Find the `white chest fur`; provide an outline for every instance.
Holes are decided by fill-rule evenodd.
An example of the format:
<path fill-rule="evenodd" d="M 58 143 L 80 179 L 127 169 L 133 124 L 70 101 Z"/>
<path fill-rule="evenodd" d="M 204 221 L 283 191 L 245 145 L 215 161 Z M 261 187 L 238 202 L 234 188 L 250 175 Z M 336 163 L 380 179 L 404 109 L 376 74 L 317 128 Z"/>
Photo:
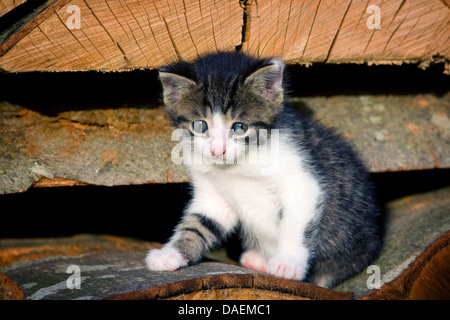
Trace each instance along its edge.
<path fill-rule="evenodd" d="M 316 205 L 320 195 L 320 189 L 316 180 L 308 171 L 304 169 L 301 157 L 285 144 L 280 144 L 280 152 L 283 156 L 272 159 L 275 170 L 270 170 L 272 174 L 260 174 L 268 172 L 266 165 L 262 166 L 257 164 L 243 164 L 226 167 L 219 167 L 202 165 L 191 167 L 194 187 L 194 198 L 191 207 L 193 211 L 206 205 L 210 214 L 218 221 L 224 224 L 232 220 L 234 224 L 240 223 L 244 232 L 244 245 L 258 249 L 268 258 L 280 250 L 280 238 L 284 242 L 283 246 L 288 250 L 296 245 L 289 246 L 290 242 L 301 243 L 303 235 L 298 233 L 295 238 L 284 240 L 283 230 L 289 230 L 295 228 L 302 234 L 308 222 L 316 216 Z M 281 222 L 281 216 L 285 222 Z"/>
<path fill-rule="evenodd" d="M 282 207 L 277 186 L 275 182 L 270 177 L 262 176 L 258 177 L 238 176 L 224 173 L 218 176 L 220 181 L 216 180 L 218 183 L 218 190 L 223 196 L 233 209 L 237 215 L 242 229 L 245 234 L 244 241 L 246 246 L 259 248 L 266 256 L 270 256 L 275 253 L 278 243 L 278 239 L 280 214 Z"/>

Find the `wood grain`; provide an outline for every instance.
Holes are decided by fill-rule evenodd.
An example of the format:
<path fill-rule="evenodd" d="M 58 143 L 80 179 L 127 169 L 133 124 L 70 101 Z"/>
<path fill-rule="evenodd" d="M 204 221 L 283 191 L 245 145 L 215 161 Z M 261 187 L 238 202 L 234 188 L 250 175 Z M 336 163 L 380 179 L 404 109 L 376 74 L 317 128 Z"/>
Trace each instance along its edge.
<path fill-rule="evenodd" d="M 324 62 L 332 63 L 353 62 L 389 63 L 413 61 L 419 61 L 427 57 L 431 59 L 432 55 L 442 55 L 448 59 L 450 52 L 450 45 L 448 40 L 450 36 L 450 9 L 441 1 L 400 0 L 386 1 L 377 0 L 369 1 L 348 0 L 344 1 L 292 1 L 248 1 L 246 6 L 251 6 L 251 14 L 248 39 L 243 47 L 250 53 L 258 56 L 277 55 L 288 61 L 299 63 Z M 373 13 L 367 13 L 368 5 L 377 5 L 380 10 L 380 29 L 369 29 L 367 23 Z"/>
<path fill-rule="evenodd" d="M 33 70 L 50 71 L 110 70 L 123 70 L 141 68 L 150 68 L 179 59 L 189 60 L 201 53 L 219 50 L 232 50 L 240 43 L 242 9 L 231 2 L 222 1 L 217 3 L 194 1 L 165 1 L 161 0 L 149 1 L 119 1 L 72 0 L 65 3 L 59 8 L 55 4 L 44 10 L 41 15 L 49 15 L 16 43 L 2 44 L 5 54 L 0 60 L 0 67 L 8 71 L 20 72 Z M 73 23 L 71 6 L 78 6 L 80 15 L 80 29 L 71 29 Z M 14 32 L 9 37 L 17 37 Z M 56 1 L 60 4 L 64 1 Z"/>
<path fill-rule="evenodd" d="M 2 0 L 0 3 L 0 17 L 1 17 L 15 8 L 22 4 L 26 2 L 26 0 Z"/>
<path fill-rule="evenodd" d="M 278 56 L 290 63 L 347 63 L 398 64 L 406 62 L 421 62 L 420 66 L 425 68 L 433 62 L 445 62 L 449 72 L 450 48 L 450 8 L 447 1 L 437 0 L 424 1 L 420 0 L 346 0 L 342 1 L 320 0 L 299 0 L 281 1 L 273 0 L 217 1 L 177 0 L 173 1 L 161 0 L 146 1 L 142 0 L 50 0 L 0 34 L 0 69 L 11 72 L 40 71 L 72 71 L 95 70 L 111 71 L 155 68 L 179 59 L 190 60 L 199 55 L 220 50 L 240 50 L 259 57 Z M 367 10 L 371 5 L 379 9 L 380 28 L 371 28 L 375 13 Z M 79 7 L 80 29 L 72 28 L 74 20 L 73 6 Z"/>

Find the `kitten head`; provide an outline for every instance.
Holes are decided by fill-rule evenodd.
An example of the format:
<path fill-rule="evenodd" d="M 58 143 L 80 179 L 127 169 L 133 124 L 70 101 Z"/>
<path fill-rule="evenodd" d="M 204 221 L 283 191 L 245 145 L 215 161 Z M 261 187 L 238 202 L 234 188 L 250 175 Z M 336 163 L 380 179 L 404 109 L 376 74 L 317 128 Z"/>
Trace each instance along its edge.
<path fill-rule="evenodd" d="M 274 119 L 283 109 L 284 101 L 283 78 L 284 65 L 282 61 L 276 58 L 266 59 L 254 59 L 243 54 L 233 52 L 227 53 L 222 52 L 201 57 L 192 63 L 180 62 L 160 68 L 159 74 L 163 89 L 164 104 L 176 127 L 186 129 L 194 139 L 197 145 L 196 152 L 201 152 L 204 158 L 226 160 L 227 163 L 234 163 L 238 158 L 245 156 L 246 150 L 245 146 L 251 141 L 264 142 L 258 134 L 258 129 L 271 129 Z"/>

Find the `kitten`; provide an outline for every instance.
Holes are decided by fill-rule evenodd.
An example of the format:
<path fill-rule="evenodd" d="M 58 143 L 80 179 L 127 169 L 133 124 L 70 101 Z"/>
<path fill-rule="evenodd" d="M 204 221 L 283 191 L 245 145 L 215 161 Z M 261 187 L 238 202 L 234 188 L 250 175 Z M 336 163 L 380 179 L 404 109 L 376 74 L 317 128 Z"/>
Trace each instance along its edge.
<path fill-rule="evenodd" d="M 331 130 L 296 113 L 285 103 L 284 82 L 284 63 L 277 58 L 255 59 L 240 53 L 223 52 L 204 56 L 192 63 L 180 62 L 159 69 L 165 107 L 182 137 L 183 157 L 192 179 L 193 197 L 168 243 L 161 250 L 151 250 L 146 257 L 147 268 L 154 271 L 173 270 L 198 262 L 208 251 L 237 230 L 241 233 L 244 251 L 239 261 L 243 266 L 284 278 L 310 282 L 323 287 L 331 287 L 359 272 L 371 262 L 378 252 L 381 243 L 376 223 L 378 213 L 364 167 L 350 146 Z"/>

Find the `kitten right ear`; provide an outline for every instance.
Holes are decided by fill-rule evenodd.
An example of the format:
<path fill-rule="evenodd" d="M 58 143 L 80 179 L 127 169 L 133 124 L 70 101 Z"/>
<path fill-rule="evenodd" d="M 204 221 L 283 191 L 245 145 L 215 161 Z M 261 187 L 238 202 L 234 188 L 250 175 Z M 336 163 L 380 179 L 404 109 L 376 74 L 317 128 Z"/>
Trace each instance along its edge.
<path fill-rule="evenodd" d="M 163 88 L 163 96 L 165 104 L 175 104 L 179 102 L 184 94 L 191 90 L 196 86 L 195 82 L 189 79 L 179 75 L 172 73 L 159 71 L 159 75 Z"/>
<path fill-rule="evenodd" d="M 275 101 L 281 100 L 282 102 L 283 96 L 283 84 L 282 86 L 284 67 L 284 63 L 280 60 L 276 58 L 270 59 L 270 64 L 261 68 L 254 72 L 246 78 L 244 83 L 252 88 L 254 92 L 258 94 L 268 100 Z"/>

